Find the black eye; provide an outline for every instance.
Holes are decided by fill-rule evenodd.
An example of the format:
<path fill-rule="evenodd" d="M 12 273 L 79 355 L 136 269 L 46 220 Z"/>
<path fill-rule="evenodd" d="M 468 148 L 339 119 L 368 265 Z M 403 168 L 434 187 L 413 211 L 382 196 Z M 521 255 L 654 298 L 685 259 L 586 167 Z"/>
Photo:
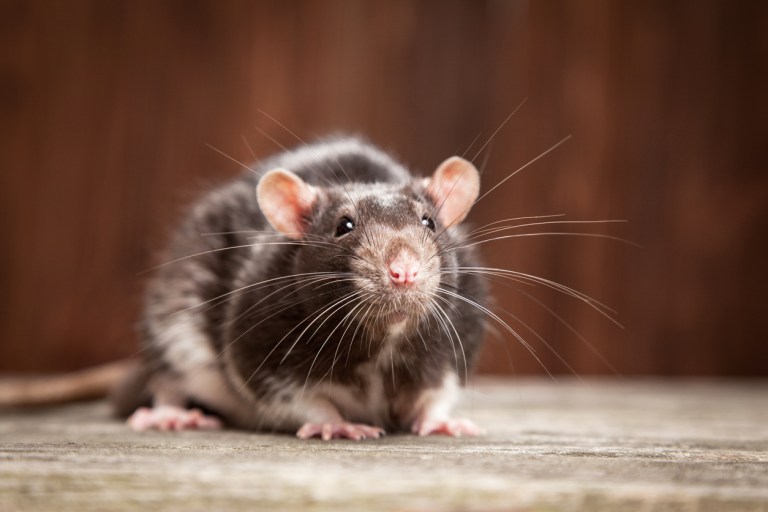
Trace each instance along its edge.
<path fill-rule="evenodd" d="M 355 226 L 354 221 L 347 217 L 342 217 L 338 222 L 335 233 L 335 236 L 338 237 L 342 236 L 354 230 Z"/>
<path fill-rule="evenodd" d="M 434 220 L 426 215 L 424 215 L 421 220 L 422 224 L 423 225 L 429 229 L 434 232 L 436 228 Z"/>

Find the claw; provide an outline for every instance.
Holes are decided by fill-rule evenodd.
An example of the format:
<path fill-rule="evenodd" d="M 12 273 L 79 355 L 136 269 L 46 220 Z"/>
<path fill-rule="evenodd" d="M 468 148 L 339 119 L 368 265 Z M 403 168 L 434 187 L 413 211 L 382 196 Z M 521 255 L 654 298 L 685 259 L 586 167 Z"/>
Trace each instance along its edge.
<path fill-rule="evenodd" d="M 305 423 L 297 432 L 297 437 L 304 439 L 308 439 L 314 437 L 319 437 L 325 441 L 333 439 L 345 439 L 358 440 L 371 438 L 375 439 L 384 435 L 384 430 L 377 427 L 361 424 L 357 424 L 342 422 L 340 423 Z"/>
<path fill-rule="evenodd" d="M 160 406 L 152 408 L 143 407 L 138 409 L 128 418 L 127 423 L 134 431 L 141 431 L 152 429 L 163 431 L 200 430 L 214 430 L 222 428 L 221 421 L 216 417 L 203 414 L 200 409 L 188 409 L 172 406 Z"/>
<path fill-rule="evenodd" d="M 454 419 L 436 420 L 427 419 L 414 422 L 412 426 L 412 432 L 421 436 L 440 434 L 438 435 L 447 435 L 457 437 L 464 435 L 475 436 L 485 434 L 484 430 L 479 427 L 473 422 L 467 419 Z"/>

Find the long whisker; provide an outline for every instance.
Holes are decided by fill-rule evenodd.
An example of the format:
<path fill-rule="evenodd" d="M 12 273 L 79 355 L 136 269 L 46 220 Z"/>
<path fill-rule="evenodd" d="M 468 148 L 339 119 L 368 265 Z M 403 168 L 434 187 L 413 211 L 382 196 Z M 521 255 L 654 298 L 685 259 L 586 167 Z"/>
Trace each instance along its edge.
<path fill-rule="evenodd" d="M 611 235 L 595 233 L 565 232 L 538 232 L 536 233 L 522 233 L 510 235 L 506 235 L 478 241 L 458 246 L 456 249 L 462 249 L 504 239 L 520 238 L 546 236 L 569 236 L 580 237 L 597 238 L 611 240 L 619 242 L 638 248 L 642 248 L 642 246 L 630 240 Z"/>
<path fill-rule="evenodd" d="M 545 156 L 559 147 L 570 139 L 573 135 L 568 135 L 560 141 L 512 172 L 499 182 L 475 200 L 463 213 L 466 213 L 480 201 L 512 177 L 528 167 Z M 450 228 L 455 224 L 455 221 L 449 225 L 444 227 L 442 231 L 436 236 L 439 238 Z"/>
<path fill-rule="evenodd" d="M 302 396 L 303 396 L 313 368 L 324 348 L 333 335 L 357 308 L 361 305 L 358 304 L 339 322 L 335 326 L 328 335 L 317 350 L 308 370 L 304 385 L 302 389 Z M 320 324 L 319 324 L 310 338 L 312 340 L 324 323 L 343 307 L 346 303 L 339 305 L 334 311 L 327 315 L 325 320 Z M 370 294 L 363 295 L 357 294 L 352 297 L 352 300 L 360 299 L 361 300 L 365 300 Z M 337 351 L 340 344 L 342 343 L 337 343 Z M 330 368 L 332 373 L 333 364 Z"/>
<path fill-rule="evenodd" d="M 464 381 L 466 381 L 468 377 L 468 368 L 465 350 L 460 336 L 453 323 L 449 316 L 441 306 L 435 302 L 434 304 L 445 320 L 451 328 L 456 337 L 458 343 L 461 351 L 463 361 L 464 373 Z M 436 294 L 435 298 L 442 300 L 450 304 L 450 302 Z"/>
<path fill-rule="evenodd" d="M 313 297 L 309 297 L 299 300 L 290 302 L 287 305 L 279 304 L 274 305 L 267 309 L 276 309 L 276 311 L 263 318 L 251 326 L 245 331 L 227 344 L 218 352 L 217 357 L 221 357 L 228 349 L 246 335 L 260 325 L 272 318 L 289 309 L 294 308 L 299 305 L 315 298 L 315 299 L 326 294 L 321 294 Z M 263 364 L 272 352 L 261 362 Z M 318 312 L 316 311 L 309 315 L 310 316 Z M 280 306 L 284 306 L 281 309 Z"/>
<path fill-rule="evenodd" d="M 353 343 L 356 338 L 357 340 L 357 333 L 360 328 L 364 322 L 367 324 L 370 320 L 369 314 L 375 303 L 371 302 L 362 317 L 364 321 L 358 322 L 356 327 L 352 334 L 351 339 L 347 353 L 345 361 L 345 368 L 347 367 L 349 360 Z"/>
<path fill-rule="evenodd" d="M 554 381 L 555 378 L 543 363 L 532 346 L 506 322 L 486 307 L 462 295 L 438 286 L 438 292 L 448 295 L 471 305 L 487 315 L 495 321 L 518 340 L 531 354 L 540 365 Z"/>
<path fill-rule="evenodd" d="M 569 363 L 558 353 L 552 345 L 548 342 L 534 329 L 527 323 L 509 311 L 497 305 L 494 305 L 494 309 L 505 314 L 523 326 L 541 342 L 565 367 L 575 376 L 580 380 L 582 379 Z M 446 284 L 446 286 L 453 288 L 458 291 L 456 288 Z"/>
<path fill-rule="evenodd" d="M 589 348 L 591 352 L 601 360 L 614 374 L 619 375 L 620 373 L 599 351 L 595 346 L 591 343 L 567 321 L 544 303 L 532 295 L 515 287 L 511 287 L 517 292 L 525 296 L 536 303 L 555 318 L 560 323 L 564 326 L 582 342 Z"/>
<path fill-rule="evenodd" d="M 257 161 L 258 158 L 255 152 L 250 144 L 244 134 L 241 134 L 241 137 L 245 145 L 251 154 L 253 159 Z"/>
<path fill-rule="evenodd" d="M 331 364 L 329 372 L 330 372 L 329 381 L 329 393 L 330 395 L 333 376 L 333 370 L 338 359 L 339 351 L 343 341 L 346 339 L 346 335 L 349 329 L 353 324 L 353 323 L 359 326 L 358 316 L 362 312 L 367 300 L 373 295 L 369 294 L 361 298 L 359 303 L 347 314 L 342 322 L 342 324 L 346 322 L 347 326 L 342 333 L 337 344 Z M 349 339 L 347 343 L 351 345 L 354 339 Z M 350 320 L 346 321 L 353 312 L 354 314 Z"/>
<path fill-rule="evenodd" d="M 211 149 L 216 152 L 235 163 L 236 163 L 245 169 L 253 173 L 258 176 L 260 176 L 260 173 L 244 163 L 238 160 L 210 144 L 206 143 L 205 145 Z"/>
<path fill-rule="evenodd" d="M 322 276 L 329 279 L 342 276 L 341 274 L 330 272 L 310 272 L 308 273 L 297 274 L 282 276 L 253 283 L 252 283 L 225 293 L 202 302 L 174 312 L 171 316 L 174 316 L 205 305 L 228 296 L 233 295 L 248 289 L 258 289 L 264 286 L 280 281 L 304 277 L 317 276 Z M 298 283 L 292 283 L 287 286 L 289 286 Z"/>
<path fill-rule="evenodd" d="M 438 330 L 442 329 L 445 333 L 451 345 L 453 352 L 456 370 L 458 374 L 459 368 L 458 355 L 451 331 L 450 330 L 442 317 L 441 317 L 437 308 L 437 304 L 435 300 L 430 300 L 427 305 L 428 310 L 431 312 L 432 316 L 435 319 Z"/>
<path fill-rule="evenodd" d="M 324 309 L 320 308 L 308 316 L 289 331 L 276 343 L 258 366 L 252 373 L 247 380 L 244 381 L 240 389 L 243 389 L 253 378 L 266 362 L 267 360 L 282 343 L 282 342 L 304 323 L 314 316 L 314 318 L 301 334 L 297 337 L 295 341 L 283 357 L 280 362 L 281 365 L 288 356 L 306 330 L 327 311 L 338 304 L 349 298 L 354 292 L 344 296 L 331 304 L 331 305 Z M 248 328 L 239 338 L 251 330 L 253 328 Z"/>
<path fill-rule="evenodd" d="M 523 220 L 539 219 L 548 218 L 563 217 L 566 215 L 561 213 L 562 214 L 549 214 L 543 215 L 523 216 L 498 220 L 490 222 L 482 226 L 480 226 L 471 231 L 469 231 L 468 236 L 475 234 L 480 231 L 489 227 L 506 222 L 513 222 Z"/>
<path fill-rule="evenodd" d="M 280 362 L 283 363 L 301 338 L 315 322 L 324 316 L 327 315 L 315 331 L 321 327 L 333 313 L 329 315 L 326 314 L 333 309 L 334 311 L 343 306 L 363 293 L 362 291 L 355 291 L 347 294 L 322 310 L 305 328 L 299 335 L 283 357 Z"/>
<path fill-rule="evenodd" d="M 139 272 L 140 275 L 150 272 L 169 265 L 197 257 L 203 256 L 209 254 L 230 250 L 247 248 L 261 246 L 293 245 L 294 246 L 309 246 L 322 247 L 322 245 L 316 245 L 320 242 L 300 241 L 286 241 L 284 242 L 272 242 L 254 243 L 218 248 L 200 252 L 188 255 L 163 263 Z"/>
<path fill-rule="evenodd" d="M 623 223 L 628 221 L 617 219 L 609 219 L 605 220 L 565 220 L 534 222 L 502 226 L 478 228 L 459 241 L 447 245 L 437 250 L 433 256 L 440 256 L 449 252 L 487 243 L 507 239 L 546 236 L 575 236 L 607 239 L 620 242 L 638 248 L 642 246 L 624 238 L 606 234 L 579 232 L 561 232 L 549 231 L 508 235 L 483 239 L 482 237 L 505 231 L 543 225 L 581 225 Z"/>
<path fill-rule="evenodd" d="M 526 281 L 532 281 L 538 283 L 585 302 L 618 326 L 621 327 L 619 323 L 607 313 L 617 314 L 617 312 L 608 306 L 584 293 L 557 282 L 535 275 L 512 270 L 487 267 L 459 267 L 458 271 L 471 273 L 497 275 L 501 277 L 511 276 Z"/>
<path fill-rule="evenodd" d="M 315 286 L 314 290 L 316 291 L 329 284 L 334 284 L 340 282 L 347 282 L 353 279 L 343 279 L 333 276 L 335 277 L 317 278 L 311 279 L 303 283 L 296 283 L 301 285 L 293 291 L 294 294 L 307 287 L 321 283 L 319 286 Z M 268 294 L 250 306 L 237 316 L 230 320 L 230 324 L 234 324 L 238 320 L 254 311 L 258 306 L 266 301 L 271 297 L 287 287 L 283 287 Z M 279 302 L 278 304 L 267 307 L 267 310 L 280 305 Z M 326 294 L 314 295 L 317 296 L 321 296 Z"/>
<path fill-rule="evenodd" d="M 474 161 L 480 154 L 503 128 L 508 122 L 524 105 L 528 99 L 526 96 L 520 103 L 502 122 L 491 135 L 484 144 L 480 148 L 471 160 Z"/>
<path fill-rule="evenodd" d="M 502 122 L 475 154 L 473 158 L 469 161 L 474 161 L 507 123 L 522 107 L 526 103 L 527 99 L 526 97 Z M 461 179 L 465 171 L 462 171 L 449 190 L 439 206 L 437 204 L 437 211 L 433 208 L 430 213 L 430 217 L 438 217 L 447 200 Z M 444 230 L 453 225 L 457 221 L 453 221 L 451 225 L 447 226 Z M 441 235 L 436 235 L 438 239 Z"/>
<path fill-rule="evenodd" d="M 561 146 L 572 138 L 572 135 L 568 135 L 540 154 L 527 162 L 508 175 L 502 180 L 492 187 L 473 202 L 472 207 L 511 178 L 534 163 L 541 159 Z"/>
<path fill-rule="evenodd" d="M 550 225 L 579 225 L 602 224 L 626 223 L 626 220 L 614 219 L 608 219 L 604 220 L 558 220 L 550 221 L 530 222 L 519 224 L 491 227 L 476 230 L 471 235 L 467 237 L 469 240 L 473 240 L 483 236 L 499 232 L 535 226 Z"/>

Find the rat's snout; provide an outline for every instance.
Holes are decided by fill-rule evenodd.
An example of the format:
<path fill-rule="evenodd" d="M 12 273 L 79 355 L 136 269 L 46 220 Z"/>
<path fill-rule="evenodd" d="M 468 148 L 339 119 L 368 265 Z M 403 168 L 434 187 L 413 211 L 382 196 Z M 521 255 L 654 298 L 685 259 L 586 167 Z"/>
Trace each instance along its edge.
<path fill-rule="evenodd" d="M 399 258 L 389 263 L 389 274 L 392 281 L 397 284 L 411 284 L 416 281 L 420 270 L 420 265 L 417 260 L 408 258 Z"/>
<path fill-rule="evenodd" d="M 410 285 L 417 281 L 421 267 L 420 260 L 413 250 L 406 246 L 400 246 L 390 253 L 393 255 L 389 258 L 388 267 L 389 277 L 395 285 Z"/>

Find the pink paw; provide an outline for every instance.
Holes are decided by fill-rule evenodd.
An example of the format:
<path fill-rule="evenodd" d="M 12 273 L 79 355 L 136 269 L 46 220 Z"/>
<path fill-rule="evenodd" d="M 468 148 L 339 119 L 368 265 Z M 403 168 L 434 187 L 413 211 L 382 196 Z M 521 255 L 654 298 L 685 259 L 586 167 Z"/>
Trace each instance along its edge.
<path fill-rule="evenodd" d="M 173 406 L 160 406 L 152 408 L 143 407 L 136 410 L 127 420 L 128 425 L 135 431 L 141 431 L 152 429 L 163 431 L 176 431 L 197 429 L 202 430 L 213 430 L 221 428 L 221 422 L 217 417 L 204 415 L 199 409 L 185 409 Z"/>
<path fill-rule="evenodd" d="M 422 436 L 437 434 L 454 436 L 456 437 L 464 435 L 475 436 L 484 434 L 484 430 L 474 424 L 471 420 L 465 419 L 452 419 L 438 420 L 427 419 L 416 421 L 412 427 L 412 432 Z"/>
<path fill-rule="evenodd" d="M 384 434 L 384 430 L 380 428 L 362 424 L 356 424 L 343 422 L 341 423 L 305 423 L 297 432 L 297 437 L 304 439 L 315 437 L 320 437 L 324 440 L 339 439 L 346 439 L 359 440 L 369 438 L 378 438 Z"/>

